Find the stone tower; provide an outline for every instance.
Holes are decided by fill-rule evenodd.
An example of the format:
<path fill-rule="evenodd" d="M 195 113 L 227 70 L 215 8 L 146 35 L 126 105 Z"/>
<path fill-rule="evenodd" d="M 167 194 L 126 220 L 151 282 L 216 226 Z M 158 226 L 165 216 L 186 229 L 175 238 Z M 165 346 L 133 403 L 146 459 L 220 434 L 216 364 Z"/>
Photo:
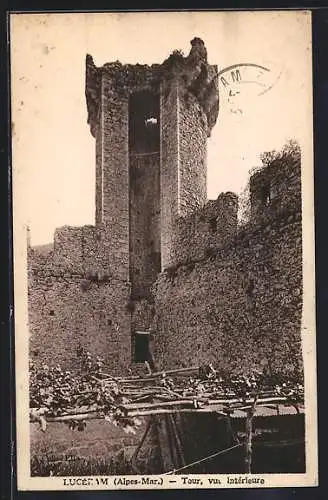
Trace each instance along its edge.
<path fill-rule="evenodd" d="M 28 248 L 29 290 L 29 326 L 31 334 L 30 353 L 48 364 L 59 363 L 63 368 L 72 369 L 78 361 L 75 356 L 76 348 L 81 346 L 94 355 L 101 355 L 114 373 L 121 373 L 150 358 L 155 346 L 150 346 L 151 339 L 157 340 L 149 334 L 154 323 L 155 283 L 160 272 L 174 263 L 178 224 L 206 203 L 206 142 L 218 115 L 218 69 L 208 64 L 206 50 L 201 39 L 193 39 L 190 54 L 186 57 L 175 51 L 163 64 L 145 65 L 123 65 L 117 61 L 96 68 L 91 56 L 86 57 L 86 96 L 89 126 L 95 139 L 96 161 L 96 224 L 79 227 L 64 226 L 56 229 L 52 248 Z"/>
<path fill-rule="evenodd" d="M 108 260 L 121 278 L 131 282 L 131 296 L 133 300 L 148 299 L 150 288 L 158 273 L 170 264 L 174 223 L 178 217 L 187 215 L 206 203 L 206 177 L 207 139 L 216 121 L 219 109 L 218 96 L 218 76 L 217 67 L 208 64 L 206 49 L 202 40 L 196 38 L 191 41 L 191 49 L 187 58 L 177 51 L 172 54 L 160 65 L 123 65 L 119 62 L 108 63 L 98 68 L 89 54 L 86 58 L 86 95 L 89 125 L 96 142 L 96 226 L 101 229 L 105 239 Z"/>

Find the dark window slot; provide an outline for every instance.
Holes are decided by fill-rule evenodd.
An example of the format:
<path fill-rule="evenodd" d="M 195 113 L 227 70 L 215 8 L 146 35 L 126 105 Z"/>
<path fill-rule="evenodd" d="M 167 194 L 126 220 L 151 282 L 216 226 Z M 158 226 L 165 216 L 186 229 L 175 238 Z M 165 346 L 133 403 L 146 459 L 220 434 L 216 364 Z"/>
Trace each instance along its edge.
<path fill-rule="evenodd" d="M 150 360 L 149 343 L 149 335 L 147 334 L 140 334 L 136 333 L 135 335 L 134 350 L 134 361 L 137 363 L 143 363 Z"/>

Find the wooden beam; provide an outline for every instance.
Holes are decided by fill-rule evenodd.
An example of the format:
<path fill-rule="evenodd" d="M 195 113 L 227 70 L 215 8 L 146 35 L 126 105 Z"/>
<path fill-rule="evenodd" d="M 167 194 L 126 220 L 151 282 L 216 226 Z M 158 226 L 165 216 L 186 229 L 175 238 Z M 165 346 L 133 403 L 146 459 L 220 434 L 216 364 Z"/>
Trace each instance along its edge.
<path fill-rule="evenodd" d="M 251 474 L 252 470 L 252 444 L 253 426 L 254 406 L 252 406 L 247 412 L 246 423 L 246 429 L 245 427 L 246 435 L 245 458 L 245 472 L 249 474 Z"/>

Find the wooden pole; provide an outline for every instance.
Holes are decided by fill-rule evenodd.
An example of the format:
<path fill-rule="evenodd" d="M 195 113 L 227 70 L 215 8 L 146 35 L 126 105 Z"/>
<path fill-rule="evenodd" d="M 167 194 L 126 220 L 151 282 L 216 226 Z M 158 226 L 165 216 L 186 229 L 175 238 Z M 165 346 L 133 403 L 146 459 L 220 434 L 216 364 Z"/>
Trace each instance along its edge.
<path fill-rule="evenodd" d="M 155 415 L 167 415 L 185 413 L 213 413 L 213 410 L 205 408 L 198 409 L 190 408 L 184 408 L 180 409 L 176 408 L 170 409 L 161 409 L 137 410 L 128 412 L 127 418 L 147 416 Z M 68 414 L 55 417 L 46 417 L 47 422 L 66 422 L 71 420 L 78 421 L 83 420 L 102 419 L 104 418 L 102 413 L 96 411 L 92 412 L 89 412 L 73 414 Z M 30 422 L 38 422 L 40 418 L 39 416 L 33 416 L 34 415 L 30 416 Z M 226 413 L 221 413 L 216 411 L 219 415 L 226 416 Z"/>
<path fill-rule="evenodd" d="M 254 410 L 254 406 L 253 406 L 247 411 L 246 424 L 246 439 L 245 460 L 245 472 L 250 474 L 251 473 L 252 465 L 252 444 L 253 424 Z"/>
<path fill-rule="evenodd" d="M 128 416 L 132 415 L 136 416 L 138 412 L 152 412 L 149 414 L 154 414 L 161 409 L 167 410 L 165 413 L 183 411 L 194 409 L 194 400 L 188 398 L 179 400 L 162 402 L 138 402 L 126 404 L 121 406 L 128 412 Z M 227 403 L 229 400 L 209 400 L 194 412 L 215 412 L 225 414 L 225 415 L 237 410 L 245 411 L 249 413 L 253 409 L 254 411 L 254 400 L 249 404 L 238 406 L 225 406 L 221 403 Z M 95 407 L 91 407 L 82 407 L 66 410 L 61 416 L 49 418 L 56 418 L 59 422 L 62 417 L 66 417 L 63 420 L 81 418 L 80 415 L 87 416 L 93 414 L 101 414 L 101 411 Z M 275 402 L 279 399 L 282 404 L 286 398 L 268 398 L 262 399 L 258 398 L 256 403 L 259 407 L 264 406 L 270 406 L 270 402 Z M 44 410 L 35 408 L 31 408 L 31 418 L 35 415 L 42 415 L 48 413 Z M 293 406 L 297 406 L 294 402 Z M 240 401 L 238 400 L 231 400 L 232 401 Z M 300 412 L 299 407 L 297 412 Z M 195 400 L 199 402 L 197 398 Z"/>

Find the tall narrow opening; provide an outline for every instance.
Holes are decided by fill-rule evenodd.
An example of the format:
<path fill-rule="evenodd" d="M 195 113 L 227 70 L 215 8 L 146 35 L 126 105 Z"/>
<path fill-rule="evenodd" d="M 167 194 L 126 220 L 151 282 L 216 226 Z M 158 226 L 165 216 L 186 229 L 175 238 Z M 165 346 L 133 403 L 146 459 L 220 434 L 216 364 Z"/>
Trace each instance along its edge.
<path fill-rule="evenodd" d="M 143 363 L 147 361 L 149 362 L 150 360 L 149 337 L 149 333 L 147 332 L 140 332 L 136 331 L 134 337 L 134 362 L 137 363 Z"/>
<path fill-rule="evenodd" d="M 129 102 L 129 179 L 130 207 L 130 279 L 132 287 L 132 299 L 149 298 L 151 286 L 160 270 L 161 263 L 160 246 L 160 120 L 159 95 L 149 91 L 142 91 L 131 94 Z"/>

